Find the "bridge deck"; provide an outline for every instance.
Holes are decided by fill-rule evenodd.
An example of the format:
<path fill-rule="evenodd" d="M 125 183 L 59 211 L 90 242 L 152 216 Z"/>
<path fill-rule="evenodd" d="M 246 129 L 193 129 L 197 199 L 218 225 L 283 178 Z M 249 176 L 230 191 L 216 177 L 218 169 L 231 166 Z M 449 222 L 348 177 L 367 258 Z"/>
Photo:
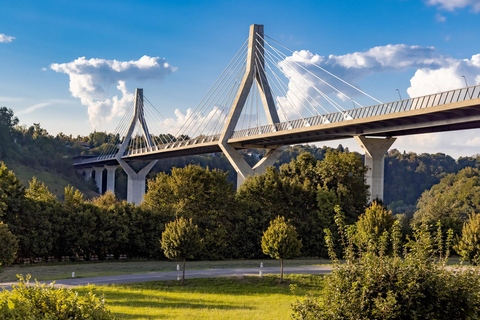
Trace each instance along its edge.
<path fill-rule="evenodd" d="M 237 149 L 244 148 L 264 148 L 302 143 L 323 141 L 348 138 L 358 135 L 380 136 L 385 137 L 476 128 L 480 128 L 480 85 L 405 100 L 313 117 L 242 130 L 234 132 L 228 143 Z M 140 161 L 217 152 L 222 152 L 218 145 L 219 135 L 183 141 L 147 148 L 131 150 L 121 158 L 130 161 Z M 116 163 L 115 155 L 94 158 L 80 159 L 74 162 L 75 168 Z"/>

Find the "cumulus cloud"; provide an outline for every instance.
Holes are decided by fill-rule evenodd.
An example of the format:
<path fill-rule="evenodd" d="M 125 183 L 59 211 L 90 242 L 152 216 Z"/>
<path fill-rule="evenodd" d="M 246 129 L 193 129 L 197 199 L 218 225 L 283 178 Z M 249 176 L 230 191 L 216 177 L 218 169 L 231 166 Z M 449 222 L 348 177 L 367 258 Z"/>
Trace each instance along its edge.
<path fill-rule="evenodd" d="M 279 65 L 288 79 L 288 90 L 285 95 L 277 97 L 277 102 L 282 120 L 299 118 L 299 112 L 304 117 L 308 116 L 306 111 L 313 100 L 323 106 L 316 109 L 321 113 L 328 113 L 352 108 L 353 106 L 348 100 L 357 98 L 363 94 L 321 70 L 316 65 L 325 69 L 359 89 L 359 81 L 373 74 L 383 73 L 402 72 L 411 69 L 416 69 L 414 76 L 410 80 L 410 87 L 406 90 L 410 97 L 415 97 L 464 87 L 466 79 L 469 86 L 480 84 L 480 54 L 476 54 L 469 59 L 457 59 L 441 54 L 433 47 L 409 46 L 402 44 L 375 47 L 363 52 L 358 52 L 342 55 L 319 56 L 308 51 L 299 51 L 281 61 Z M 326 101 L 320 92 L 325 93 L 332 101 L 336 96 L 339 105 L 337 109 Z M 367 103 L 372 104 L 377 102 L 368 99 Z M 343 94 L 336 92 L 332 87 L 340 90 Z"/>
<path fill-rule="evenodd" d="M 187 135 L 191 138 L 195 138 L 200 135 L 215 134 L 220 130 L 221 126 L 218 121 L 225 118 L 227 110 L 221 106 L 215 105 L 206 115 L 198 113 L 189 108 L 185 113 L 175 108 L 175 118 L 167 118 L 160 123 L 159 122 L 160 129 L 160 134 L 165 132 L 178 136 L 183 134 Z"/>
<path fill-rule="evenodd" d="M 342 55 L 331 55 L 327 57 L 318 55 L 305 50 L 296 52 L 278 64 L 289 80 L 287 94 L 276 101 L 285 109 L 286 116 L 291 119 L 298 113 L 303 113 L 309 104 L 308 100 L 319 102 L 324 101 L 325 108 L 329 108 L 329 112 L 335 111 L 322 98 L 322 93 L 336 96 L 344 101 L 359 95 L 358 91 L 316 67 L 317 65 L 356 87 L 359 87 L 359 81 L 371 74 L 390 72 L 398 72 L 413 68 L 417 69 L 421 68 L 436 69 L 442 66 L 445 58 L 432 47 L 410 46 L 403 44 L 391 45 L 375 47 L 363 52 L 358 52 Z M 338 89 L 341 93 L 332 88 Z"/>
<path fill-rule="evenodd" d="M 412 97 L 420 96 L 443 91 L 454 89 L 465 86 L 465 78 L 469 86 L 473 85 L 480 84 L 480 54 L 476 54 L 470 59 L 454 59 L 449 57 L 445 58 L 442 64 L 442 67 L 436 69 L 424 68 L 417 70 L 410 81 L 411 85 L 407 90 L 408 94 Z"/>
<path fill-rule="evenodd" d="M 73 97 L 79 98 L 82 104 L 88 107 L 88 113 L 90 122 L 93 128 L 101 127 L 103 123 L 110 121 L 115 117 L 123 114 L 131 101 L 133 100 L 133 93 L 128 92 L 126 84 L 127 80 L 142 81 L 153 79 L 162 79 L 176 70 L 176 68 L 169 65 L 167 61 L 158 57 L 150 57 L 145 55 L 136 61 L 123 61 L 100 59 L 96 58 L 88 59 L 81 57 L 71 62 L 65 63 L 54 63 L 50 65 L 50 69 L 60 73 L 68 74 L 70 80 L 69 87 Z M 113 86 L 119 91 L 114 91 Z"/>
<path fill-rule="evenodd" d="M 4 34 L 0 34 L 0 43 L 9 43 L 11 42 L 16 38 L 12 36 L 8 36 Z"/>
<path fill-rule="evenodd" d="M 438 6 L 443 9 L 450 11 L 467 7 L 471 6 L 474 12 L 479 12 L 480 10 L 480 0 L 428 0 L 426 4 L 433 6 Z"/>

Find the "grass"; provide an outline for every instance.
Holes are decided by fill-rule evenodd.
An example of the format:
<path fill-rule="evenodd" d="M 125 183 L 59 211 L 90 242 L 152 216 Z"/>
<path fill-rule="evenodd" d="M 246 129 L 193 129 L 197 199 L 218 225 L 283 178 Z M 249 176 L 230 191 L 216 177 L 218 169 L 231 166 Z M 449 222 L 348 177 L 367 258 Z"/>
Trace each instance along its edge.
<path fill-rule="evenodd" d="M 30 274 L 32 279 L 43 280 L 54 280 L 70 278 L 73 271 L 77 277 L 82 278 L 115 275 L 169 271 L 174 271 L 178 262 L 166 261 L 103 261 L 101 262 L 56 263 L 44 263 L 36 265 L 15 265 L 3 268 L 0 267 L 0 282 L 17 281 L 17 274 Z M 264 267 L 280 267 L 279 260 L 266 259 L 260 260 L 234 260 L 212 261 L 188 261 L 186 267 L 187 270 L 211 269 L 226 268 L 248 268 L 259 267 L 260 263 L 263 262 Z M 285 267 L 309 266 L 329 264 L 330 260 L 320 259 L 306 259 L 304 260 L 285 260 Z"/>
<path fill-rule="evenodd" d="M 317 296 L 323 286 L 323 275 L 286 275 L 284 284 L 279 284 L 279 276 L 229 278 L 188 279 L 185 286 L 181 286 L 178 281 L 160 281 L 143 283 L 101 286 L 91 286 L 74 289 L 84 294 L 91 289 L 98 295 L 105 294 L 108 309 L 119 319 L 233 319 L 260 319 L 264 320 L 273 319 L 289 319 L 292 312 L 291 305 L 297 299 L 290 289 L 290 284 L 297 285 L 296 294 L 300 298 L 310 292 Z"/>
<path fill-rule="evenodd" d="M 9 170 L 12 170 L 17 178 L 21 181 L 24 186 L 28 188 L 29 184 L 33 177 L 37 177 L 37 179 L 45 184 L 51 193 L 58 197 L 56 199 L 63 199 L 65 187 L 69 186 L 74 186 L 77 188 L 88 198 L 96 197 L 98 194 L 75 181 L 57 173 L 43 169 L 35 169 L 24 165 L 17 162 L 7 161 L 6 164 Z"/>

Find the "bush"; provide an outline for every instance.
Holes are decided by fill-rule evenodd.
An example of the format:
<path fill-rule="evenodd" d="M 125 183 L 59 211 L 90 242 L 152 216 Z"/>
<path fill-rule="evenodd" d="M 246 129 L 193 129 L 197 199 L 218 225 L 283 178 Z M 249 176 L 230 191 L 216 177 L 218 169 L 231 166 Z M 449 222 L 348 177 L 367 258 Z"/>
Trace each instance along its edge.
<path fill-rule="evenodd" d="M 478 265 L 480 262 L 480 214 L 471 214 L 468 220 L 464 223 L 461 238 L 457 238 L 457 245 L 453 248 L 462 256 L 462 260 L 470 262 L 473 265 Z"/>
<path fill-rule="evenodd" d="M 29 282 L 30 275 L 25 278 L 20 276 L 18 284 L 13 286 L 11 291 L 4 290 L 0 294 L 0 319 L 30 320 L 37 319 L 54 319 L 58 320 L 69 319 L 86 319 L 105 320 L 114 318 L 106 308 L 103 297 L 97 298 L 91 291 L 85 296 L 78 296 L 78 293 L 68 288 L 55 289 L 53 285 L 40 284 L 30 285 Z"/>
<path fill-rule="evenodd" d="M 8 265 L 12 263 L 15 259 L 18 248 L 18 241 L 16 237 L 9 230 L 7 225 L 0 221 L 0 265 Z"/>
<path fill-rule="evenodd" d="M 415 229 L 414 236 L 403 248 L 405 253 L 403 258 L 398 255 L 402 248 L 398 245 L 401 236 L 397 222 L 391 232 L 384 232 L 379 241 L 381 250 L 376 250 L 371 247 L 365 251 L 360 249 L 358 254 L 354 245 L 354 228 L 343 225 L 340 217 L 339 226 L 346 262 L 340 265 L 333 250 L 330 231 L 326 230 L 330 254 L 335 263 L 331 276 L 327 277 L 324 292 L 317 298 L 311 296 L 293 305 L 294 319 L 445 319 L 480 319 L 480 277 L 474 268 L 458 268 L 444 269 L 452 236 L 451 230 L 446 242 L 446 251 L 443 258 L 438 258 L 444 247 L 443 243 L 434 243 L 426 225 Z M 392 257 L 384 255 L 390 241 L 394 249 Z M 441 242 L 442 238 L 437 236 L 436 240 Z"/>

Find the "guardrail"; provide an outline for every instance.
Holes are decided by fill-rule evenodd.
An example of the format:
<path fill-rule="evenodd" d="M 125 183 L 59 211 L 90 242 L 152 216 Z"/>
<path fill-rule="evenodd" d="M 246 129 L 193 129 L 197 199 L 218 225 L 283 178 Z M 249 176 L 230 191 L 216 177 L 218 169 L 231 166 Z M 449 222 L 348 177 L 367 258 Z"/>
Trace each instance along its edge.
<path fill-rule="evenodd" d="M 232 134 L 231 138 L 239 138 L 262 134 L 294 129 L 349 120 L 371 117 L 381 115 L 407 111 L 411 110 L 422 109 L 445 104 L 461 101 L 471 100 L 480 97 L 480 85 L 457 89 L 439 93 L 377 105 L 354 109 L 306 118 L 269 125 L 236 131 Z"/>

